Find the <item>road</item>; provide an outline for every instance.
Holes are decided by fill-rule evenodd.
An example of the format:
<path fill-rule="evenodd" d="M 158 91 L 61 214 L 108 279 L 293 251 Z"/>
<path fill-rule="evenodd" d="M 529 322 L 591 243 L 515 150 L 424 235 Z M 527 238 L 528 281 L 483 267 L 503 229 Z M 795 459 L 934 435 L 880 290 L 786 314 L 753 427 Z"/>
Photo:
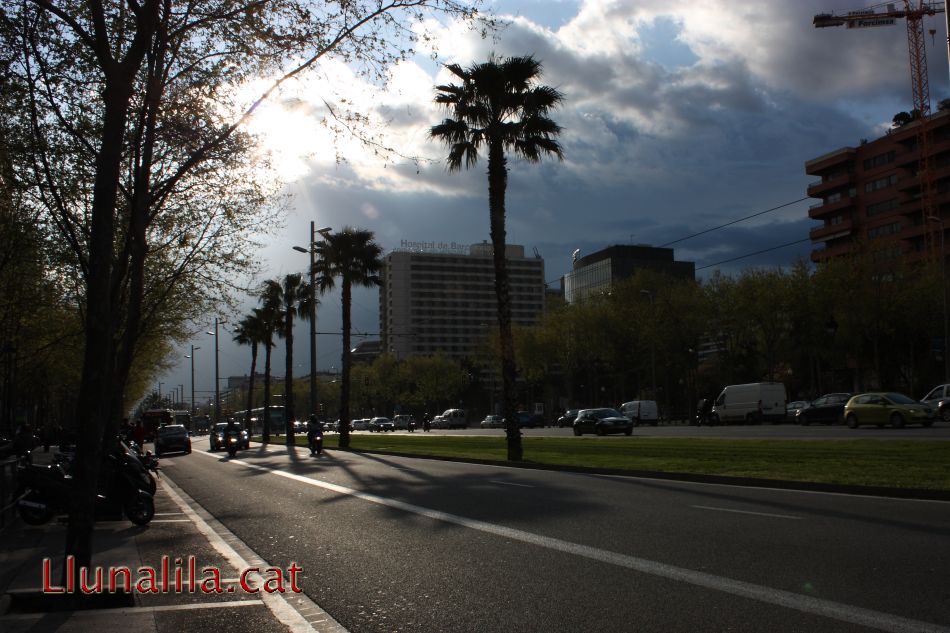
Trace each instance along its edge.
<path fill-rule="evenodd" d="M 233 460 L 198 449 L 192 455 L 163 458 L 164 475 L 266 562 L 287 568 L 294 561 L 302 568 L 300 583 L 306 594 L 349 630 L 354 632 L 589 631 L 950 631 L 950 507 L 948 503 L 747 488 L 529 470 L 332 451 L 318 458 L 280 446 L 253 447 Z"/>

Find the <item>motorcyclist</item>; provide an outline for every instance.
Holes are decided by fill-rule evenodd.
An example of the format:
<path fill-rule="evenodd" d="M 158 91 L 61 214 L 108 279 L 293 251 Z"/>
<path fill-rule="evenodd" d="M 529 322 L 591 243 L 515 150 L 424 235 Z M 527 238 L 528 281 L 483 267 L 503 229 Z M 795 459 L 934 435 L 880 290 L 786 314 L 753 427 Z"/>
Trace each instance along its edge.
<path fill-rule="evenodd" d="M 231 437 L 236 437 L 238 441 L 238 448 L 240 443 L 240 429 L 236 424 L 234 418 L 228 418 L 227 425 L 224 431 L 224 435 L 225 447 L 229 446 L 228 442 Z"/>
<path fill-rule="evenodd" d="M 322 450 L 323 433 L 322 424 L 317 420 L 317 416 L 315 414 L 311 414 L 308 421 L 307 436 L 311 455 L 320 454 Z"/>

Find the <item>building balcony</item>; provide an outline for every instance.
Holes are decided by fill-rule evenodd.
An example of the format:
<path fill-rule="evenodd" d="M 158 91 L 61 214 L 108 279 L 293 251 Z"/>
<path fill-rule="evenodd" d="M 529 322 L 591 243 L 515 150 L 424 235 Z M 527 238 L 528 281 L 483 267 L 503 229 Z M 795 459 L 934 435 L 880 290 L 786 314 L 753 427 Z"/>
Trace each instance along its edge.
<path fill-rule="evenodd" d="M 827 247 L 820 249 L 813 250 L 810 255 L 811 261 L 815 263 L 819 263 L 833 258 L 851 253 L 854 247 L 853 243 L 849 241 L 832 247 Z"/>
<path fill-rule="evenodd" d="M 814 242 L 818 241 L 836 239 L 841 237 L 845 237 L 851 234 L 853 227 L 851 220 L 846 220 L 837 224 L 821 226 L 811 229 L 809 233 L 810 240 Z"/>
<path fill-rule="evenodd" d="M 842 210 L 851 207 L 854 203 L 854 198 L 848 197 L 843 197 L 837 201 L 829 203 L 818 203 L 811 206 L 808 213 L 810 219 L 821 219 L 830 213 Z"/>
<path fill-rule="evenodd" d="M 853 184 L 855 179 L 853 173 L 840 174 L 829 180 L 821 180 L 810 183 L 807 189 L 807 195 L 811 197 L 820 197 L 839 188 L 845 188 Z"/>
<path fill-rule="evenodd" d="M 853 163 L 856 152 L 855 148 L 851 147 L 844 147 L 805 162 L 805 170 L 808 175 L 819 175 L 835 166 Z"/>

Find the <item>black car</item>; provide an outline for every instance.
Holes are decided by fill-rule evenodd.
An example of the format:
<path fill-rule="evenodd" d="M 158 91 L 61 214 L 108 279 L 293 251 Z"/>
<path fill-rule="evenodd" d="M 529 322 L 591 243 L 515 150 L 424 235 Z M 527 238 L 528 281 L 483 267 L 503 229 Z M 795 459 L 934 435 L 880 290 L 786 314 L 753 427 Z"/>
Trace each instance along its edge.
<path fill-rule="evenodd" d="M 540 428 L 544 426 L 544 420 L 542 415 L 536 414 L 532 414 L 526 411 L 518 411 L 516 415 L 518 422 L 520 428 Z"/>
<path fill-rule="evenodd" d="M 557 420 L 557 427 L 571 427 L 580 409 L 569 409 L 561 416 Z"/>
<path fill-rule="evenodd" d="M 851 397 L 851 393 L 831 393 L 819 397 L 804 408 L 800 409 L 796 415 L 795 422 L 804 425 L 808 425 L 813 423 L 838 424 L 843 422 L 844 406 Z"/>
<path fill-rule="evenodd" d="M 608 434 L 621 433 L 630 436 L 633 429 L 633 422 L 617 410 L 609 408 L 581 409 L 573 423 L 573 432 L 576 437 L 588 432 L 603 436 Z"/>
<path fill-rule="evenodd" d="M 164 454 L 171 452 L 178 452 L 191 453 L 192 449 L 190 435 L 184 425 L 166 425 L 158 428 L 154 444 L 154 449 L 155 455 L 160 457 Z"/>
<path fill-rule="evenodd" d="M 224 450 L 226 447 L 224 434 L 227 428 L 227 423 L 217 423 L 212 429 L 210 435 L 210 451 L 213 452 L 217 450 Z M 235 425 L 239 430 L 239 439 L 238 449 L 249 449 L 249 436 L 246 430 L 242 429 L 239 425 Z"/>

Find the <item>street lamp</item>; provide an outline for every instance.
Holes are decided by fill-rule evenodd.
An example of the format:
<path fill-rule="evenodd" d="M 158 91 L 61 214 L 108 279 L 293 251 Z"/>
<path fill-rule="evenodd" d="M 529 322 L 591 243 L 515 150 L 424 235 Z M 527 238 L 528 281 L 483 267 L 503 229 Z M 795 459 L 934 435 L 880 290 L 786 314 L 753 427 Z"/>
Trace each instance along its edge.
<path fill-rule="evenodd" d="M 943 338 L 942 352 L 944 359 L 944 383 L 950 382 L 950 350 L 947 349 L 948 345 L 948 313 L 947 298 L 945 238 L 944 222 L 941 218 L 934 216 L 928 216 L 926 220 L 940 224 L 940 241 L 941 245 L 940 254 L 940 261 L 942 274 L 943 298 L 943 327 L 944 331 Z"/>
<path fill-rule="evenodd" d="M 655 370 L 655 342 L 654 338 L 651 338 L 651 370 L 652 392 L 652 399 L 657 399 L 656 379 Z M 650 300 L 652 316 L 655 320 L 655 311 L 654 296 L 653 292 L 645 289 L 640 290 L 640 294 L 648 296 Z"/>
<path fill-rule="evenodd" d="M 316 230 L 314 222 L 310 221 L 310 238 L 309 249 L 293 245 L 293 249 L 299 252 L 308 253 L 310 258 L 309 281 L 310 303 L 309 307 L 310 335 L 310 414 L 317 413 L 317 363 L 316 342 L 317 320 L 316 303 L 315 262 L 316 234 L 318 233 L 326 240 L 332 231 L 332 227 L 326 227 Z"/>
<path fill-rule="evenodd" d="M 191 345 L 191 355 L 186 355 L 183 357 L 190 359 L 191 363 L 191 413 L 193 416 L 196 412 L 195 401 L 194 376 L 194 351 L 202 348 Z"/>
<path fill-rule="evenodd" d="M 216 316 L 214 330 L 213 332 L 209 331 L 205 333 L 214 336 L 215 344 L 215 422 L 216 424 L 220 422 L 220 413 L 221 409 L 220 405 L 219 378 L 219 360 L 218 329 L 219 321 Z"/>

